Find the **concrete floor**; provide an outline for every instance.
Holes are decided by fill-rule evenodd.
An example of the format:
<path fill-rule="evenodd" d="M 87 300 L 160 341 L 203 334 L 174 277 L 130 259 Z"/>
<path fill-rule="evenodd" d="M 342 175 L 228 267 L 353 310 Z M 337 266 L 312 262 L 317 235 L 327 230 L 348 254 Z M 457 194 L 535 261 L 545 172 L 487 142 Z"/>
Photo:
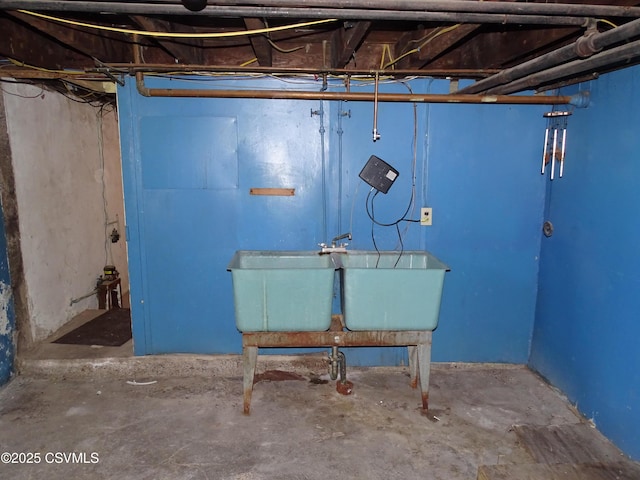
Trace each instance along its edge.
<path fill-rule="evenodd" d="M 432 368 L 429 417 L 422 413 L 418 391 L 410 388 L 407 368 L 348 368 L 349 379 L 355 384 L 352 396 L 337 394 L 334 381 L 328 381 L 325 359 L 320 354 L 284 357 L 261 354 L 258 360 L 258 373 L 273 370 L 298 373 L 301 380 L 261 381 L 255 384 L 251 416 L 242 415 L 242 369 L 240 355 L 210 356 L 174 355 L 133 358 L 126 346 L 112 351 L 54 344 L 44 346 L 19 362 L 21 373 L 0 391 L 0 452 L 40 453 L 39 464 L 0 464 L 0 478 L 25 479 L 168 479 L 277 480 L 342 478 L 475 480 L 480 465 L 536 463 L 515 434 L 513 425 L 576 425 L 584 422 L 567 400 L 524 366 L 436 364 Z M 621 454 L 595 429 L 588 429 L 595 437 L 622 458 Z M 65 463 L 64 454 L 75 453 L 77 463 Z"/>

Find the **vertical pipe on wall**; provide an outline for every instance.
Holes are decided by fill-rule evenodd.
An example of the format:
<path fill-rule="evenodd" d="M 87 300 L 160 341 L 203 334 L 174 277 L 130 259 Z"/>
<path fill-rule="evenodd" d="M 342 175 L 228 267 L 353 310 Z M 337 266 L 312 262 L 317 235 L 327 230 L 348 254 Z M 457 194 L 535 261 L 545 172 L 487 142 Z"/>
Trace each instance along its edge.
<path fill-rule="evenodd" d="M 379 79 L 379 75 L 377 71 L 375 75 L 374 86 L 374 97 L 373 104 L 374 102 L 373 125 L 373 130 L 372 134 L 373 142 L 375 142 L 381 138 L 377 128 L 378 110 L 378 99 Z"/>
<path fill-rule="evenodd" d="M 320 106 L 319 110 L 320 124 L 319 130 L 320 136 L 321 155 L 322 197 L 322 237 L 321 241 L 327 241 L 328 237 L 327 230 L 327 204 L 326 181 L 326 163 L 325 146 L 324 107 L 324 101 L 320 99 Z M 323 92 L 328 88 L 326 75 L 323 79 L 323 85 L 320 91 Z"/>
<path fill-rule="evenodd" d="M 425 124 L 423 134 L 422 171 L 422 178 L 421 201 L 420 206 L 428 205 L 429 165 L 431 141 L 430 143 L 431 110 L 432 106 L 430 103 L 425 103 Z M 426 235 L 428 229 L 421 229 L 420 241 L 422 242 L 421 248 L 426 249 Z M 426 93 L 429 94 L 434 80 L 432 79 L 427 80 Z"/>
<path fill-rule="evenodd" d="M 338 146 L 338 203 L 337 207 L 338 223 L 338 233 L 343 233 L 342 222 L 342 200 L 343 188 L 342 181 L 343 145 L 343 135 L 342 120 L 345 113 L 343 110 L 343 101 L 339 101 L 337 124 Z"/>

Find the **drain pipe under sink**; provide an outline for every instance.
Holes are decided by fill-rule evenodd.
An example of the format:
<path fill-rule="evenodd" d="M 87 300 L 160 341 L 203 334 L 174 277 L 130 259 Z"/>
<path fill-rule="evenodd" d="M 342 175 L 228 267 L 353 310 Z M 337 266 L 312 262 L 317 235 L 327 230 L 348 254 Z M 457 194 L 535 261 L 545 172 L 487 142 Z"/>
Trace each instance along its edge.
<path fill-rule="evenodd" d="M 330 366 L 330 378 L 335 381 L 338 377 L 338 369 L 339 371 L 339 378 L 336 384 L 336 390 L 343 395 L 348 395 L 352 393 L 353 387 L 353 383 L 347 380 L 346 375 L 346 358 L 343 352 L 339 351 L 337 346 L 332 346 L 332 350 L 329 356 Z"/>

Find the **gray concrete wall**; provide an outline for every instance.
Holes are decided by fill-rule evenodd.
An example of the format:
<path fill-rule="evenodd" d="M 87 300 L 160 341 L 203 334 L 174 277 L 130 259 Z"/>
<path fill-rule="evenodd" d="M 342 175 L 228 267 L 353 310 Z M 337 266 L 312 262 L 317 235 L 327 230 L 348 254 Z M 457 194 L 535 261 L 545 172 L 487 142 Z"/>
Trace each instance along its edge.
<path fill-rule="evenodd" d="M 85 308 L 97 308 L 95 295 L 72 305 L 69 301 L 92 291 L 105 264 L 114 262 L 120 271 L 127 272 L 124 237 L 120 155 L 115 112 L 102 112 L 89 105 L 72 101 L 60 94 L 29 85 L 3 84 L 4 100 L 15 184 L 15 198 L 18 204 L 20 239 L 32 342 L 43 339 Z M 112 244 L 106 235 L 115 225 L 105 225 L 118 217 L 120 223 L 116 226 L 123 236 L 117 244 Z M 126 272 L 123 290 L 129 290 Z"/>

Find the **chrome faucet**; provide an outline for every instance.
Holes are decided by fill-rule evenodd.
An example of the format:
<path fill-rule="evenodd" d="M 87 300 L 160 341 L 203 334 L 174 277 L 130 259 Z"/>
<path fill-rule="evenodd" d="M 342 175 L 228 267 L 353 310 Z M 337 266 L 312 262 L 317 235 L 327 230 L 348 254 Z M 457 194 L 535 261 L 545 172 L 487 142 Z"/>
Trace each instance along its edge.
<path fill-rule="evenodd" d="M 344 239 L 351 240 L 352 236 L 350 232 L 334 237 L 331 242 L 331 245 L 329 246 L 325 243 L 318 244 L 321 248 L 320 253 L 346 253 L 346 248 L 348 244 L 346 243 L 342 243 L 338 245 L 337 242 Z"/>
<path fill-rule="evenodd" d="M 332 240 L 331 246 L 332 248 L 336 248 L 336 242 L 343 239 L 351 240 L 352 236 L 350 232 L 334 237 Z M 345 247 L 348 245 L 346 244 L 342 244 L 340 245 Z"/>

